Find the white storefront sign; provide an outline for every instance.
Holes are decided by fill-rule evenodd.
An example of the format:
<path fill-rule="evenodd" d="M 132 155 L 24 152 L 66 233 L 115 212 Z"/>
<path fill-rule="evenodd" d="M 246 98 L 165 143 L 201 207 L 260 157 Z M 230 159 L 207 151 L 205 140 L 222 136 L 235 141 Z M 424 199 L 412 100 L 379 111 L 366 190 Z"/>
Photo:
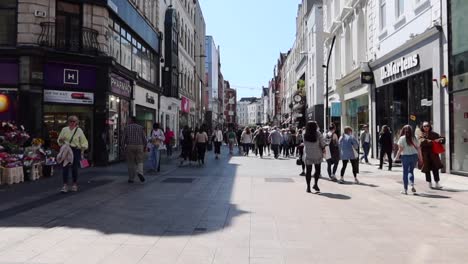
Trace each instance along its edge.
<path fill-rule="evenodd" d="M 92 105 L 94 102 L 94 95 L 93 93 L 85 92 L 63 91 L 57 90 L 44 90 L 44 102 L 63 103 L 81 104 L 85 104 Z"/>
<path fill-rule="evenodd" d="M 158 94 L 137 85 L 136 84 L 134 91 L 134 104 L 154 109 L 158 109 Z"/>
<path fill-rule="evenodd" d="M 381 68 L 381 81 L 399 74 L 416 67 L 419 66 L 420 62 L 419 54 L 414 54 L 414 55 L 407 57 L 403 57 L 396 61 L 390 63 L 386 65 Z"/>

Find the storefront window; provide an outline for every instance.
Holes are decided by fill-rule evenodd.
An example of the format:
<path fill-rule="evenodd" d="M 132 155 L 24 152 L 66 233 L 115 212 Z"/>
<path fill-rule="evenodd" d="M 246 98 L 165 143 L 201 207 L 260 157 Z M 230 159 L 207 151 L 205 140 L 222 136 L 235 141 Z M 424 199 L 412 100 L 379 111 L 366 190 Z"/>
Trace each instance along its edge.
<path fill-rule="evenodd" d="M 452 32 L 451 36 L 452 54 L 452 62 L 454 74 L 455 76 L 464 74 L 468 72 L 468 36 L 466 33 L 466 29 L 468 26 L 468 16 L 465 15 L 468 13 L 468 2 L 465 0 L 450 0 L 451 10 L 451 20 Z M 454 82 L 453 90 L 459 90 L 468 88 L 464 82 Z"/>
<path fill-rule="evenodd" d="M 376 89 L 376 103 L 377 123 L 377 133 L 383 125 L 388 125 L 392 131 L 395 138 L 399 135 L 401 129 L 404 125 L 409 124 L 415 129 L 419 129 L 419 126 L 425 121 L 432 121 L 432 71 L 427 71 L 408 78 Z"/>
<path fill-rule="evenodd" d="M 118 160 L 119 156 L 119 140 L 120 136 L 118 127 L 120 118 L 119 116 L 120 104 L 120 100 L 114 96 L 109 96 L 108 102 L 109 106 L 108 119 L 107 118 L 108 136 L 108 151 L 109 155 L 108 158 L 110 162 Z"/>
<path fill-rule="evenodd" d="M 453 129 L 454 127 L 452 142 L 453 142 L 452 165 L 453 170 L 463 172 L 468 172 L 468 161 L 467 157 L 468 151 L 468 90 L 463 92 L 455 93 L 453 96 Z"/>
<path fill-rule="evenodd" d="M 155 110 L 137 105 L 136 106 L 136 116 L 137 122 L 145 128 L 146 135 L 150 135 L 150 133 L 152 129 L 153 124 L 155 121 Z"/>
<path fill-rule="evenodd" d="M 359 97 L 351 99 L 346 102 L 346 106 L 347 110 L 346 111 L 348 124 L 352 127 L 354 131 L 359 131 L 362 127 L 364 125 L 369 123 L 369 100 L 367 94 Z"/>

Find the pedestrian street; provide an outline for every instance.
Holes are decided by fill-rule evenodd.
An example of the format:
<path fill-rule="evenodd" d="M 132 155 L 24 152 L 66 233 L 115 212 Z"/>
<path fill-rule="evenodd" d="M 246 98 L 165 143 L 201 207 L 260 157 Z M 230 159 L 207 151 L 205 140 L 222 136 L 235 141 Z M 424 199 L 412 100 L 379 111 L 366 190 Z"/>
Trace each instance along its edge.
<path fill-rule="evenodd" d="M 125 163 L 105 168 L 89 177 L 83 175 L 80 190 L 76 193 L 59 194 L 60 183 L 47 185 L 48 179 L 30 183 L 45 189 L 40 192 L 27 192 L 16 184 L 0 191 L 0 232 L 0 264 L 20 263 L 37 264 L 67 263 L 190 264 L 231 264 L 370 263 L 466 263 L 468 258 L 468 178 L 441 174 L 442 190 L 429 189 L 420 171 L 415 174 L 417 195 L 401 195 L 401 167 L 395 167 L 393 171 L 377 170 L 377 160 L 371 160 L 372 165 L 360 164 L 359 184 L 354 183 L 352 175 L 346 174 L 344 185 L 327 180 L 326 164 L 322 162 L 322 178 L 318 181 L 322 193 L 307 193 L 304 177 L 298 175 L 301 171 L 294 158 L 274 158 L 265 154 L 262 160 L 251 153 L 248 157 L 227 154 L 227 148 L 223 147 L 220 159 L 216 161 L 213 152 L 208 152 L 204 166 L 186 164 L 181 167 L 176 159 L 162 166 L 161 174 L 145 175 L 147 181 L 128 184 Z"/>

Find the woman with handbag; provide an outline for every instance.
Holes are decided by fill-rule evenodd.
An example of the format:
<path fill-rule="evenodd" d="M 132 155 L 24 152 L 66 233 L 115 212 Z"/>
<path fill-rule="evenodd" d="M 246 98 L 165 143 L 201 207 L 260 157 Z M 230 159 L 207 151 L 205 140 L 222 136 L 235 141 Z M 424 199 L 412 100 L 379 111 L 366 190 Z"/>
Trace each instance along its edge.
<path fill-rule="evenodd" d="M 299 156 L 299 157 L 296 161 L 296 165 L 301 166 L 302 170 L 302 172 L 298 175 L 302 176 L 305 176 L 305 164 L 303 160 L 304 150 L 303 138 L 303 134 L 302 129 L 299 129 L 297 138 L 299 144 L 297 148 Z"/>
<path fill-rule="evenodd" d="M 357 175 L 359 171 L 359 157 L 357 149 L 359 148 L 359 143 L 353 135 L 353 131 L 351 127 L 348 126 L 344 128 L 344 133 L 339 140 L 340 156 L 343 164 L 341 171 L 341 175 L 339 183 L 344 183 L 344 176 L 346 169 L 348 163 L 351 163 L 354 177 L 356 184 L 359 184 L 359 180 L 357 179 Z"/>
<path fill-rule="evenodd" d="M 69 171 L 71 167 L 72 173 L 73 184 L 70 190 L 74 192 L 78 191 L 77 181 L 78 179 L 78 171 L 80 163 L 82 156 L 82 152 L 88 149 L 88 142 L 84 134 L 82 129 L 78 127 L 79 118 L 73 115 L 68 117 L 68 126 L 64 127 L 61 131 L 58 138 L 58 143 L 61 147 L 66 144 L 70 146 L 72 153 L 71 162 L 69 165 L 62 167 L 63 185 L 61 192 L 64 193 L 68 192 L 68 187 Z"/>
<path fill-rule="evenodd" d="M 251 131 L 249 127 L 246 127 L 244 131 L 241 135 L 241 142 L 243 146 L 244 156 L 248 156 L 252 143 L 252 135 Z"/>
<path fill-rule="evenodd" d="M 318 124 L 314 121 L 309 121 L 306 126 L 306 131 L 304 135 L 304 149 L 303 160 L 305 164 L 306 168 L 306 174 L 307 192 L 310 193 L 311 191 L 310 187 L 312 167 L 313 166 L 315 167 L 314 178 L 314 184 L 312 188 L 317 192 L 321 192 L 318 186 L 318 182 L 321 172 L 321 165 L 323 158 L 323 154 L 325 146 L 324 139 L 322 135 L 318 130 Z"/>
<path fill-rule="evenodd" d="M 411 191 L 416 195 L 416 190 L 414 186 L 414 168 L 418 162 L 422 162 L 421 151 L 418 141 L 414 135 L 412 127 L 409 125 L 405 125 L 401 131 L 400 137 L 398 141 L 399 148 L 395 160 L 397 160 L 401 154 L 401 158 L 403 169 L 403 178 L 404 190 L 400 193 L 407 195 L 408 183 L 408 179 L 411 183 Z"/>
<path fill-rule="evenodd" d="M 435 189 L 439 189 L 443 188 L 439 185 L 440 176 L 439 178 L 439 169 L 443 169 L 443 165 L 441 161 L 439 156 L 444 150 L 442 145 L 445 141 L 445 139 L 435 132 L 433 132 L 433 128 L 429 122 L 424 122 L 422 126 L 422 132 L 419 138 L 423 162 L 422 166 L 421 171 L 425 173 L 427 183 L 428 181 L 429 188 L 433 188 L 431 177 L 431 170 L 434 177 L 435 185 Z"/>
<path fill-rule="evenodd" d="M 164 133 L 160 128 L 160 127 L 159 123 L 154 123 L 153 126 L 153 130 L 152 130 L 149 138 L 150 144 L 149 143 L 150 153 L 150 161 L 152 173 L 153 172 L 159 171 L 160 159 L 160 151 L 164 146 L 165 137 Z"/>

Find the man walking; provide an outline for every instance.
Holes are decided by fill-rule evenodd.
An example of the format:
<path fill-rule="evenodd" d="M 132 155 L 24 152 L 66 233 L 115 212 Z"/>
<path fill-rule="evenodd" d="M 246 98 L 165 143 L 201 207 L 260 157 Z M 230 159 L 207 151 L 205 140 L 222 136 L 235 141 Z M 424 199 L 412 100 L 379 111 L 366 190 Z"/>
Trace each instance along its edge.
<path fill-rule="evenodd" d="M 271 132 L 268 139 L 271 143 L 271 147 L 274 153 L 274 158 L 277 159 L 278 159 L 279 155 L 279 147 L 281 143 L 282 139 L 282 135 L 278 132 L 277 128 L 275 126 Z"/>
<path fill-rule="evenodd" d="M 365 160 L 366 164 L 370 164 L 368 158 L 368 156 L 371 144 L 371 136 L 367 125 L 365 125 L 363 126 L 364 130 L 360 136 L 360 142 L 364 152 L 364 155 L 360 158 L 361 164 L 363 159 Z"/>
<path fill-rule="evenodd" d="M 127 162 L 128 166 L 128 170 L 129 176 L 128 183 L 133 183 L 136 174 L 142 183 L 146 180 L 143 175 L 143 168 L 144 152 L 147 142 L 146 136 L 145 135 L 144 128 L 136 123 L 136 117 L 129 117 L 129 123 L 125 129 L 124 132 L 122 141 L 126 151 Z"/>

